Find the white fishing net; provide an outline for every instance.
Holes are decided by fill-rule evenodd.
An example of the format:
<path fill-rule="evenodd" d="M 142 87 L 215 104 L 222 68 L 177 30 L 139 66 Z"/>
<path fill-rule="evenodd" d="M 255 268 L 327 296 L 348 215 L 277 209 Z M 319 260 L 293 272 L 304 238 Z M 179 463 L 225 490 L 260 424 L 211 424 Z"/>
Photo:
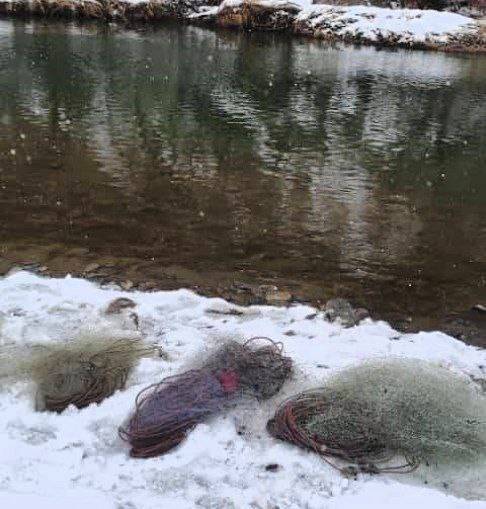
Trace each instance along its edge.
<path fill-rule="evenodd" d="M 468 459 L 486 453 L 486 400 L 475 385 L 466 378 L 455 374 L 449 370 L 420 360 L 395 359 L 369 362 L 345 370 L 330 379 L 323 387 L 316 391 L 325 401 L 325 410 L 310 418 L 306 424 L 307 431 L 318 437 L 320 442 L 345 451 L 363 452 L 363 457 L 402 455 L 416 462 Z"/>

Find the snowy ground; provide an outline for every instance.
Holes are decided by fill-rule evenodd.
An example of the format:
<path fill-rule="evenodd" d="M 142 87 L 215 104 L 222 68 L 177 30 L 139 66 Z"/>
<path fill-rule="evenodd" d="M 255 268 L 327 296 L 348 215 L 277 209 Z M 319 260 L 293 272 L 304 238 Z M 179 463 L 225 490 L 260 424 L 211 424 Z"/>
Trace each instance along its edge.
<path fill-rule="evenodd" d="M 98 509 L 201 508 L 369 508 L 373 509 L 423 507 L 447 509 L 486 508 L 486 497 L 483 466 L 457 471 L 423 469 L 414 476 L 344 478 L 315 455 L 278 442 L 267 435 L 263 426 L 276 405 L 287 395 L 314 384 L 337 369 L 372 357 L 405 356 L 436 361 L 462 373 L 480 377 L 486 362 L 486 351 L 467 346 L 441 333 L 400 334 L 382 322 L 367 321 L 351 329 L 328 323 L 312 308 L 300 305 L 287 308 L 260 306 L 240 309 L 244 314 L 235 316 L 216 313 L 235 307 L 223 300 L 203 298 L 187 290 L 153 293 L 123 292 L 113 288 L 104 288 L 80 279 L 58 279 L 40 278 L 23 271 L 0 280 L 0 347 L 48 341 L 63 341 L 88 327 L 96 331 L 122 331 L 131 328 L 133 322 L 125 317 L 109 318 L 103 313 L 111 299 L 126 295 L 136 301 L 142 333 L 147 341 L 158 343 L 168 354 L 168 359 L 144 359 L 129 381 L 128 388 L 100 404 L 81 410 L 70 408 L 60 415 L 33 412 L 33 389 L 26 383 L 0 384 L 0 508 L 73 509 L 91 507 Z M 127 447 L 117 436 L 117 428 L 130 413 L 135 395 L 143 387 L 183 368 L 192 360 L 227 337 L 248 338 L 256 335 L 265 335 L 284 343 L 286 353 L 296 361 L 298 372 L 283 393 L 261 407 L 256 404 L 197 427 L 181 447 L 160 458 L 137 460 L 129 458 Z M 276 472 L 265 471 L 265 465 L 276 462 L 282 467 Z M 249 434 L 238 435 L 235 428 L 243 423 Z"/>
<path fill-rule="evenodd" d="M 317 28 L 331 33 L 335 33 L 342 37 L 359 37 L 369 41 L 377 41 L 392 38 L 401 43 L 412 42 L 424 42 L 428 41 L 437 43 L 444 42 L 452 35 L 460 35 L 471 30 L 472 20 L 468 18 L 457 14 L 430 10 L 404 9 L 393 10 L 384 8 L 365 6 L 356 6 L 340 7 L 324 5 L 317 5 L 304 8 L 297 17 L 296 22 L 306 21 L 313 29 Z"/>
<path fill-rule="evenodd" d="M 314 6 L 310 0 L 224 0 L 219 6 L 207 8 L 202 7 L 199 12 L 189 17 L 224 17 L 230 11 L 240 12 L 245 6 L 254 9 L 260 7 L 274 10 L 277 17 L 283 11 L 294 17 L 294 31 L 304 32 L 318 36 L 336 39 L 364 41 L 371 43 L 416 44 L 422 43 L 441 45 L 478 31 L 478 24 L 470 18 L 450 12 L 440 12 L 433 10 L 403 9 L 393 9 L 359 5 L 341 6 L 321 4 Z"/>

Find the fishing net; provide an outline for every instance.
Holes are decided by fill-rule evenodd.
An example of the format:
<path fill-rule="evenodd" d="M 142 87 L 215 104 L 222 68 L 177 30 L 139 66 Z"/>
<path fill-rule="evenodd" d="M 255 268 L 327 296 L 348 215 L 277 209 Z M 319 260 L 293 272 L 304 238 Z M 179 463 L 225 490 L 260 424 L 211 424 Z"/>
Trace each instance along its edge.
<path fill-rule="evenodd" d="M 290 358 L 282 355 L 282 343 L 275 343 L 267 338 L 255 337 L 243 344 L 233 341 L 229 341 L 225 344 L 206 360 L 201 368 L 205 371 L 216 372 L 222 369 L 236 373 L 238 376 L 239 392 L 245 392 L 260 399 L 267 399 L 278 393 L 284 382 L 288 379 L 292 369 L 292 362 Z M 264 346 L 257 346 L 260 339 L 269 343 Z"/>
<path fill-rule="evenodd" d="M 291 373 L 292 365 L 290 358 L 282 356 L 282 346 L 272 342 L 268 345 L 258 346 L 255 338 L 244 345 L 234 342 L 228 342 L 207 359 L 200 369 L 192 370 L 166 379 L 141 391 L 136 399 L 134 412 L 125 427 L 120 428 L 120 437 L 131 445 L 131 457 L 150 457 L 162 454 L 177 446 L 195 426 L 210 417 L 232 407 L 245 395 L 266 399 L 277 393 Z"/>
<path fill-rule="evenodd" d="M 32 379 L 36 385 L 36 410 L 61 412 L 71 404 L 81 409 L 93 403 L 99 403 L 119 389 L 123 389 L 130 373 L 140 358 L 154 355 L 157 349 L 144 343 L 138 339 L 128 338 L 104 338 L 96 336 L 89 336 L 61 344 L 37 345 L 30 348 L 28 354 L 17 363 L 17 375 Z"/>
<path fill-rule="evenodd" d="M 372 473 L 387 472 L 407 472 L 413 470 L 422 462 L 437 462 L 470 459 L 486 452 L 486 400 L 470 382 L 443 368 L 419 360 L 390 360 L 371 362 L 345 370 L 330 379 L 323 387 L 302 393 L 284 402 L 278 409 L 273 419 L 268 422 L 267 429 L 275 437 L 314 451 L 339 468 L 330 458 L 340 458 L 351 466 L 339 469 L 346 473 L 365 471 Z M 399 457 L 404 459 L 397 464 L 392 463 Z"/>

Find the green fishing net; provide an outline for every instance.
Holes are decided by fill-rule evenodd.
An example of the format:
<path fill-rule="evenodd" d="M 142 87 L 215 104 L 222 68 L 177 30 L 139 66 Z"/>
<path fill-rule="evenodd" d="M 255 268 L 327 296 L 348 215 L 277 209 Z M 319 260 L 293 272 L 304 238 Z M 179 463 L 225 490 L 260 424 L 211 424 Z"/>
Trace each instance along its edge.
<path fill-rule="evenodd" d="M 464 377 L 456 375 L 449 370 L 423 361 L 415 360 L 396 359 L 369 362 L 345 370 L 334 376 L 319 390 L 313 391 L 314 397 L 322 399 L 323 411 L 309 416 L 304 425 L 306 431 L 321 443 L 344 452 L 343 457 L 365 461 L 369 459 L 390 457 L 396 454 L 403 455 L 412 463 L 445 459 L 473 457 L 486 452 L 486 400 L 474 384 Z"/>
<path fill-rule="evenodd" d="M 11 349 L 8 354 L 4 354 L 2 361 L 4 365 L 8 363 L 8 367 L 2 370 L 9 378 L 32 380 L 36 386 L 36 409 L 60 412 L 70 405 L 82 408 L 92 403 L 99 403 L 119 389 L 123 389 L 130 373 L 141 358 L 155 355 L 157 351 L 155 347 L 146 344 L 138 338 L 127 337 L 123 338 L 102 336 L 91 334 L 67 342 L 32 345 L 27 348 Z"/>

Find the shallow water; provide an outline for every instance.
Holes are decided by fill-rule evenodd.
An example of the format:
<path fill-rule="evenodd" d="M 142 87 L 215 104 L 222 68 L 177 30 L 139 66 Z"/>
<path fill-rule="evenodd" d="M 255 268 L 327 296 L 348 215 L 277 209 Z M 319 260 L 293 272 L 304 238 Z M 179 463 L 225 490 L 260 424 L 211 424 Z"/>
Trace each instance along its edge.
<path fill-rule="evenodd" d="M 216 32 L 193 27 L 170 26 L 129 30 L 108 26 L 0 20 L 0 270 L 19 263 L 39 263 L 51 274 L 80 273 L 90 262 L 100 264 L 97 275 L 106 279 L 148 281 L 159 287 L 197 286 L 200 290 L 227 296 L 235 282 L 276 284 L 305 299 L 322 301 L 341 295 L 385 318 L 408 317 L 422 326 L 434 326 L 445 316 L 468 309 L 486 298 L 486 58 L 411 51 L 380 51 L 373 48 L 331 47 L 322 43 L 276 35 Z"/>

